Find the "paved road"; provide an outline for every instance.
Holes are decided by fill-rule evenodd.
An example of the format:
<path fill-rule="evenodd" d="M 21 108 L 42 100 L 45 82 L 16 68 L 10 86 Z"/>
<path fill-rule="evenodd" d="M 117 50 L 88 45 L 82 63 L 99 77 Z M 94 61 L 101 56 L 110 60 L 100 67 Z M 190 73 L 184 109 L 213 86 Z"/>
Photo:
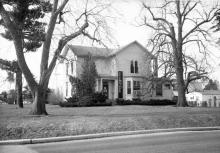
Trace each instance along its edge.
<path fill-rule="evenodd" d="M 12 146 L 0 146 L 0 152 L 3 153 L 36 153 L 220 153 L 220 130 L 218 131 L 211 131 L 189 132 L 163 133 L 152 134 L 144 135 L 138 135 L 118 137 L 105 138 L 85 140 L 71 141 L 52 143 L 37 144 Z"/>

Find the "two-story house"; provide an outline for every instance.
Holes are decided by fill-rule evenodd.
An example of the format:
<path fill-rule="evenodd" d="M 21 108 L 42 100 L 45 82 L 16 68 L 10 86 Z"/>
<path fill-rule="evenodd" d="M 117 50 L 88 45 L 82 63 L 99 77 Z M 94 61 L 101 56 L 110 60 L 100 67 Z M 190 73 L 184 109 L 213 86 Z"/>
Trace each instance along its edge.
<path fill-rule="evenodd" d="M 82 71 L 82 66 L 84 59 L 89 53 L 92 55 L 95 62 L 98 75 L 96 82 L 96 91 L 102 91 L 107 93 L 109 99 L 113 99 L 120 98 L 127 99 L 140 98 L 147 99 L 151 98 L 158 99 L 172 99 L 172 88 L 169 83 L 165 82 L 155 85 L 151 85 L 149 78 L 152 78 L 152 76 L 157 77 L 157 61 L 155 57 L 144 47 L 136 41 L 135 41 L 119 49 L 113 49 L 90 47 L 71 45 L 66 45 L 66 46 L 62 53 L 62 58 L 57 65 L 53 73 L 51 78 L 50 87 L 61 92 L 63 97 L 70 97 L 72 94 L 71 85 L 69 81 L 69 75 L 80 78 Z"/>

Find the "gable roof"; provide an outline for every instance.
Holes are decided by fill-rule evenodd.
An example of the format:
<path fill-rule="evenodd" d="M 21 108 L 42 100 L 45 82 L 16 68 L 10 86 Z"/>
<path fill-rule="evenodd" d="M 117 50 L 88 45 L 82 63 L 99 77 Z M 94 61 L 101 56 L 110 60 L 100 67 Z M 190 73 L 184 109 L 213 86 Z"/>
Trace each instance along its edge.
<path fill-rule="evenodd" d="M 148 53 L 151 57 L 155 58 L 156 57 L 145 48 L 145 47 L 135 40 L 135 41 L 132 42 L 123 47 L 118 50 L 114 51 L 116 52 L 111 52 L 113 53 L 109 56 L 113 56 L 121 52 L 130 46 L 135 44 L 136 45 L 140 47 L 144 52 Z"/>
<path fill-rule="evenodd" d="M 71 51 L 72 50 L 73 53 L 80 57 L 86 56 L 90 53 L 92 56 L 97 57 L 107 57 L 112 53 L 112 49 L 104 48 L 92 47 L 84 46 L 72 45 L 68 45 L 68 47 Z"/>
<path fill-rule="evenodd" d="M 137 45 L 152 57 L 154 57 L 148 50 L 139 43 L 136 41 L 134 41 L 123 47 L 118 49 L 110 49 L 106 48 L 90 47 L 86 46 L 72 45 L 67 45 L 68 48 L 75 54 L 80 57 L 84 57 L 88 55 L 90 53 L 93 57 L 102 58 L 106 58 L 111 57 L 116 55 L 128 47 L 134 44 L 136 44 Z"/>

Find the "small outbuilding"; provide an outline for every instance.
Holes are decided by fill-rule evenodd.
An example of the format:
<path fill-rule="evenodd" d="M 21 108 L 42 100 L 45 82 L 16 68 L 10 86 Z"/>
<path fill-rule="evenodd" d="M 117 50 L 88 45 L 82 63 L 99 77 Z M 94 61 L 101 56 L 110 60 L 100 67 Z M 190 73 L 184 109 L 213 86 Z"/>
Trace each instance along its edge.
<path fill-rule="evenodd" d="M 186 94 L 187 101 L 192 104 L 192 103 L 197 106 L 201 106 L 214 107 L 220 107 L 220 90 L 204 90 L 202 91 L 196 91 Z"/>

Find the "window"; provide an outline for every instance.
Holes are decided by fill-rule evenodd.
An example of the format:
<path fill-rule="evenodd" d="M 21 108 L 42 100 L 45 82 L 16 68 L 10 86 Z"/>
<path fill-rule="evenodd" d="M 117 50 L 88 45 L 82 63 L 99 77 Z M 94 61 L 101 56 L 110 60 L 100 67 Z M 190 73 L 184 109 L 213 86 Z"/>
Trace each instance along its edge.
<path fill-rule="evenodd" d="M 165 88 L 168 89 L 170 89 L 170 87 L 171 89 L 170 84 L 165 84 Z"/>
<path fill-rule="evenodd" d="M 141 94 L 140 87 L 141 89 L 140 85 L 140 81 L 133 81 L 133 98 L 141 98 L 139 97 Z"/>
<path fill-rule="evenodd" d="M 73 61 L 71 61 L 70 65 L 71 63 L 71 74 L 73 74 Z"/>
<path fill-rule="evenodd" d="M 68 82 L 66 82 L 66 96 L 68 96 Z"/>
<path fill-rule="evenodd" d="M 130 72 L 133 73 L 134 73 L 134 66 L 133 61 L 131 61 L 130 66 Z"/>
<path fill-rule="evenodd" d="M 138 73 L 138 63 L 139 62 L 135 61 L 135 73 Z"/>
<path fill-rule="evenodd" d="M 133 73 L 138 73 L 138 62 L 136 60 L 135 63 L 132 59 L 130 66 L 130 72 Z"/>
<path fill-rule="evenodd" d="M 162 83 L 157 83 L 156 86 L 156 96 L 162 96 Z"/>
<path fill-rule="evenodd" d="M 66 75 L 68 75 L 69 63 L 66 63 Z"/>
<path fill-rule="evenodd" d="M 127 94 L 131 94 L 131 81 L 127 81 Z"/>
<path fill-rule="evenodd" d="M 133 90 L 140 90 L 140 81 L 133 81 Z"/>

